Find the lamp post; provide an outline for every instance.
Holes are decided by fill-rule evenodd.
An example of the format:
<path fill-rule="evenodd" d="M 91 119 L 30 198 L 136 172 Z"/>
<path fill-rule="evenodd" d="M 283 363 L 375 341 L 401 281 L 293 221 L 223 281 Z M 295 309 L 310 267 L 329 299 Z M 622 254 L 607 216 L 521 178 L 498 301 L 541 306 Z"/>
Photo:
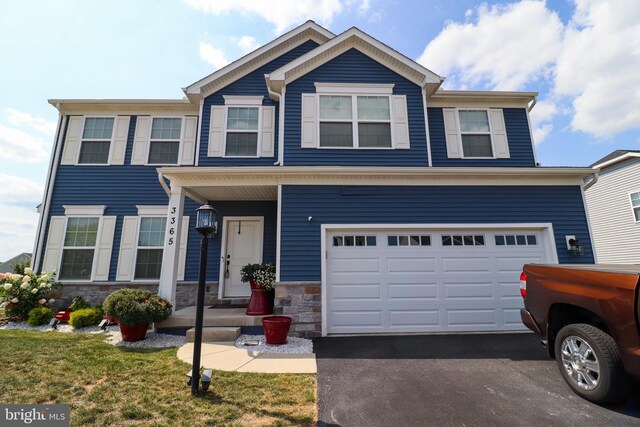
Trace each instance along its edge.
<path fill-rule="evenodd" d="M 217 231 L 216 214 L 216 210 L 207 203 L 196 209 L 196 230 L 202 235 L 200 252 L 198 285 L 196 315 L 196 320 L 194 341 L 191 386 L 193 396 L 198 395 L 200 380 L 200 365 L 202 336 L 204 301 L 204 296 L 206 277 L 206 269 L 208 246 L 208 239 L 215 236 Z"/>

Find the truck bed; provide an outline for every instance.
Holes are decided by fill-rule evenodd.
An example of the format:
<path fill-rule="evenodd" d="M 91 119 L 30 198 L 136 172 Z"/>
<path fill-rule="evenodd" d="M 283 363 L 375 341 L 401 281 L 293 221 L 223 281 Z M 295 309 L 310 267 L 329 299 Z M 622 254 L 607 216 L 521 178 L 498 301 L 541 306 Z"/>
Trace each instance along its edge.
<path fill-rule="evenodd" d="M 565 269 L 571 269 L 603 272 L 625 274 L 633 274 L 640 275 L 640 264 L 529 264 L 532 265 L 554 268 Z"/>

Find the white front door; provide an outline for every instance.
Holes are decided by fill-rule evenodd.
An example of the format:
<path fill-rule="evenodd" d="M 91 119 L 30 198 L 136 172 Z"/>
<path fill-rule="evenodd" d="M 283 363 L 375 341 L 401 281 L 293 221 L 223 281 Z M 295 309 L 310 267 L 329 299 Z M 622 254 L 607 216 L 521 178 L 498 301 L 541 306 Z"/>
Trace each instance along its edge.
<path fill-rule="evenodd" d="M 222 276 L 223 280 L 223 297 L 245 297 L 250 295 L 250 285 L 241 281 L 241 270 L 244 265 L 251 263 L 262 263 L 263 232 L 263 221 L 262 217 L 249 217 L 245 218 L 239 217 L 235 217 L 232 219 L 225 219 L 226 249 L 223 255 L 224 259 L 222 264 L 223 272 Z"/>

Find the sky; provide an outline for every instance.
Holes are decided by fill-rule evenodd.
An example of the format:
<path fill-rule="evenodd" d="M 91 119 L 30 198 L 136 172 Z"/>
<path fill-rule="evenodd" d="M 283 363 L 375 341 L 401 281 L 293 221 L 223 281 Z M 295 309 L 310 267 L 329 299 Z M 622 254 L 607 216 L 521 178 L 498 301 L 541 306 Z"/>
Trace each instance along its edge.
<path fill-rule="evenodd" d="M 47 99 L 104 98 L 183 98 L 181 89 L 311 18 L 338 35 L 353 25 L 445 78 L 445 89 L 539 91 L 538 101 L 531 114 L 538 161 L 544 166 L 586 166 L 616 149 L 640 149 L 640 0 L 526 0 L 505 2 L 462 0 L 387 1 L 383 0 L 113 0 L 1 0 L 0 7 L 0 262 L 32 249 L 38 217 L 34 207 L 41 202 L 57 120 L 57 110 L 47 103 Z"/>

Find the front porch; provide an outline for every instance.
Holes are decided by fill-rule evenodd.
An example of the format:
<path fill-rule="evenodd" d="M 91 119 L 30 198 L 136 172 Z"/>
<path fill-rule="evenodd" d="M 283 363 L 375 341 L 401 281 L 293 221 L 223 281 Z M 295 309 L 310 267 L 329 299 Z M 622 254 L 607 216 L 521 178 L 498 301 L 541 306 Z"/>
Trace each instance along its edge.
<path fill-rule="evenodd" d="M 249 316 L 245 314 L 246 308 L 210 308 L 204 307 L 203 327 L 221 327 L 256 328 L 262 328 L 262 318 L 267 316 Z M 158 330 L 172 330 L 177 333 L 191 328 L 195 326 L 196 306 L 191 306 L 179 310 L 175 310 L 170 318 L 155 325 Z"/>

